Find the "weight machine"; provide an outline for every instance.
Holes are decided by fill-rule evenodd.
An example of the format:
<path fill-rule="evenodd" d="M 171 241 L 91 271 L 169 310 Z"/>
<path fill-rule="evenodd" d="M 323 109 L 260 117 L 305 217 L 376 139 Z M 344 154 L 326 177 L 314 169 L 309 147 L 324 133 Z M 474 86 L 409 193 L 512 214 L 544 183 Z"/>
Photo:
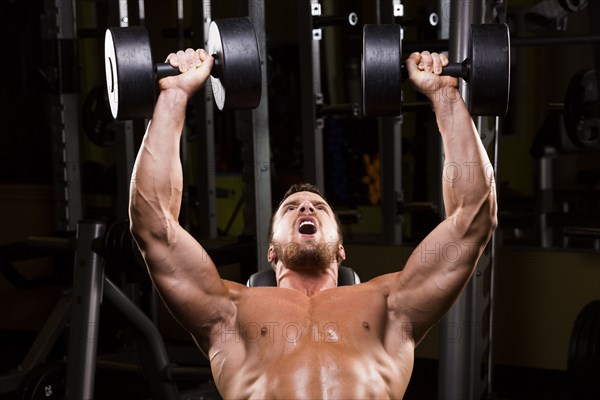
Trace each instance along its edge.
<path fill-rule="evenodd" d="M 65 252 L 74 252 L 72 285 L 65 290 L 19 367 L 13 372 L 0 376 L 0 393 L 14 392 L 21 399 L 55 398 L 78 399 L 90 399 L 94 397 L 97 368 L 143 374 L 149 392 L 154 399 L 187 399 L 199 392 L 195 390 L 183 392 L 178 389 L 177 379 L 195 379 L 199 382 L 209 382 L 212 375 L 207 361 L 193 366 L 180 366 L 172 361 L 155 323 L 106 275 L 101 253 L 110 259 L 109 252 L 121 254 L 116 258 L 125 258 L 132 263 L 134 243 L 128 231 L 112 228 L 105 232 L 104 222 L 84 222 L 78 224 L 76 239 L 38 238 L 32 243 L 40 248 L 48 247 Z M 134 335 L 140 365 L 111 361 L 108 355 L 97 355 L 100 321 L 100 307 L 107 304 L 111 305 L 117 317 Z M 68 332 L 67 353 L 65 360 L 49 360 L 48 355 L 64 332 Z M 217 399 L 216 391 L 205 384 L 197 389 Z M 11 271 L 4 264 L 2 273 Z"/>

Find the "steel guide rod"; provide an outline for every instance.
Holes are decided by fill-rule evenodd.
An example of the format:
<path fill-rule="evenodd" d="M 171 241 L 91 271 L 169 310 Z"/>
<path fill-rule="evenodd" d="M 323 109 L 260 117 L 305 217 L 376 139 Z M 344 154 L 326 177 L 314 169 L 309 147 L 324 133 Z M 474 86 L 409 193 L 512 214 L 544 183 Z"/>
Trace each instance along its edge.
<path fill-rule="evenodd" d="M 321 80 L 320 42 L 322 32 L 320 28 L 315 28 L 313 24 L 313 18 L 319 16 L 321 12 L 321 5 L 318 0 L 298 0 L 298 21 L 301 70 L 300 76 L 301 84 L 301 117 L 303 148 L 304 179 L 316 185 L 325 194 L 325 186 L 323 162 L 323 131 L 324 123 L 323 118 L 317 117 L 316 107 L 322 105 L 323 100 Z"/>
<path fill-rule="evenodd" d="M 104 224 L 97 222 L 86 222 L 78 225 L 77 234 L 77 246 L 74 266 L 72 295 L 75 300 L 71 304 L 70 326 L 68 340 L 66 386 L 66 399 L 70 400 L 83 399 L 93 399 L 94 391 L 98 336 L 98 326 L 102 296 L 102 282 L 104 278 L 104 271 L 100 256 L 92 251 L 92 241 L 102 235 L 104 231 Z"/>
<path fill-rule="evenodd" d="M 402 187 L 402 132 L 403 116 L 397 117 L 378 117 L 379 145 L 381 157 L 381 186 L 382 190 L 381 199 L 382 233 L 384 243 L 395 245 L 400 245 L 403 241 L 402 229 L 405 216 L 398 212 L 398 204 L 404 201 L 404 193 Z M 394 19 L 403 16 L 403 7 L 399 1 L 384 0 L 379 2 L 377 12 L 379 16 L 378 23 L 392 23 Z"/>
<path fill-rule="evenodd" d="M 47 8 L 45 21 L 49 22 L 45 29 L 49 33 L 47 39 L 56 41 L 56 47 L 58 66 L 55 66 L 59 91 L 57 95 L 49 96 L 48 100 L 52 108 L 49 119 L 52 137 L 53 181 L 55 216 L 55 228 L 61 231 L 75 231 L 78 223 L 82 216 L 79 140 L 79 76 L 77 68 L 72 68 L 72 58 L 76 58 L 77 54 L 76 29 L 76 2 L 67 2 L 56 0 L 51 2 L 55 6 Z"/>
<path fill-rule="evenodd" d="M 152 320 L 110 280 L 105 275 L 101 256 L 92 250 L 92 243 L 104 234 L 105 228 L 103 222 L 85 221 L 78 224 L 77 235 L 77 246 L 74 267 L 72 296 L 70 315 L 70 325 L 68 341 L 66 382 L 66 392 L 65 396 L 67 400 L 85 400 L 94 398 L 95 379 L 98 357 L 97 350 L 100 319 L 100 311 L 103 301 L 107 300 L 115 307 L 116 315 L 132 329 L 140 357 L 140 366 L 146 379 L 152 398 L 170 400 L 178 398 L 176 385 L 166 374 L 170 364 L 165 346 L 159 331 Z"/>
<path fill-rule="evenodd" d="M 182 226 L 188 231 L 190 231 L 191 225 L 190 182 L 188 171 L 190 162 L 189 158 L 188 141 L 188 133 L 187 124 L 184 123 L 182 130 L 180 144 L 180 156 L 183 174 L 183 186 L 179 220 Z M 184 6 L 182 0 L 177 0 L 177 20 L 176 24 L 177 28 L 177 49 L 185 49 L 184 18 Z"/>
<path fill-rule="evenodd" d="M 485 317 L 491 318 L 491 301 L 492 291 L 490 287 L 492 278 L 494 255 L 493 241 L 489 242 L 481 256 L 471 279 L 459 297 L 440 322 L 440 338 L 438 388 L 438 399 L 478 400 L 486 397 L 490 389 L 489 384 L 490 370 L 487 365 L 490 359 L 490 340 L 489 321 Z M 463 60 L 468 56 L 470 25 L 474 23 L 481 23 L 483 19 L 480 2 L 467 2 L 453 0 L 450 5 L 450 24 L 449 55 L 450 61 Z M 486 124 L 484 118 L 478 116 L 475 121 L 484 145 L 490 141 L 497 132 L 490 134 L 485 128 Z M 461 95 L 468 105 L 469 96 L 468 87 L 462 79 L 459 84 Z"/>
<path fill-rule="evenodd" d="M 566 35 L 564 36 L 559 36 L 517 37 L 511 36 L 510 43 L 511 47 L 524 47 L 547 46 L 555 45 L 558 46 L 581 45 L 600 44 L 600 35 Z M 441 39 L 439 40 L 426 40 L 417 42 L 403 41 L 403 52 L 408 53 L 425 49 L 429 51 L 444 51 L 448 50 L 449 44 L 448 40 Z"/>
<path fill-rule="evenodd" d="M 124 220 L 128 219 L 130 181 L 132 176 L 135 159 L 135 151 L 134 128 L 133 121 L 115 122 L 116 133 L 115 135 L 117 158 L 116 156 L 117 174 L 116 215 L 116 220 Z M 108 25 L 117 25 L 120 27 L 129 27 L 129 19 L 128 4 L 127 0 L 118 0 L 117 5 L 119 9 L 112 11 L 117 13 L 112 16 L 111 20 L 118 19 L 118 24 L 113 22 Z"/>
<path fill-rule="evenodd" d="M 198 138 L 196 148 L 198 156 L 197 165 L 198 182 L 197 187 L 197 195 L 198 203 L 190 206 L 198 211 L 194 214 L 198 225 L 197 239 L 216 239 L 218 235 L 216 196 L 216 179 L 214 106 L 212 90 L 212 85 L 207 83 L 194 98 L 195 106 L 195 125 L 203 128 L 196 134 Z M 209 26 L 212 21 L 211 0 L 204 0 L 200 2 L 193 2 L 194 9 L 192 15 L 194 26 L 200 27 L 192 38 L 195 48 L 207 48 Z"/>
<path fill-rule="evenodd" d="M 268 228 L 272 212 L 271 183 L 271 159 L 267 83 L 267 67 L 266 63 L 267 53 L 265 23 L 266 13 L 264 0 L 248 0 L 248 11 L 255 31 L 261 59 L 262 91 L 259 106 L 251 111 L 252 124 L 253 164 L 253 183 L 255 226 L 257 261 L 259 270 L 272 269 L 265 256 L 269 245 Z"/>
<path fill-rule="evenodd" d="M 313 24 L 315 28 L 324 27 L 334 25 L 349 24 L 352 26 L 356 25 L 358 21 L 358 17 L 356 13 L 352 12 L 346 15 L 317 16 L 313 17 Z"/>

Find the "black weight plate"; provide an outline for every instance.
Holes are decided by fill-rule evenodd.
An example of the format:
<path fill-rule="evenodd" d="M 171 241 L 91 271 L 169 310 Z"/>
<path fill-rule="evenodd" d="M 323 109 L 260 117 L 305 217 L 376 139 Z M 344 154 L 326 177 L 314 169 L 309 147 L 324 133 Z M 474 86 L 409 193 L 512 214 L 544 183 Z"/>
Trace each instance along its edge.
<path fill-rule="evenodd" d="M 577 385 L 589 385 L 596 381 L 595 376 L 600 366 L 600 300 L 596 300 L 587 304 L 579 313 L 575 321 L 570 340 L 567 364 L 567 369 Z"/>
<path fill-rule="evenodd" d="M 216 20 L 210 23 L 208 38 L 207 52 L 215 57 L 217 71 L 211 75 L 211 85 L 216 104 L 220 110 L 239 109 L 249 109 L 256 108 L 260 102 L 262 89 L 262 76 L 261 63 L 256 36 L 252 23 L 248 17 Z"/>
<path fill-rule="evenodd" d="M 506 115 L 510 89 L 510 38 L 508 26 L 504 24 L 472 24 L 471 29 L 471 38 L 470 53 L 471 69 L 469 75 L 469 109 L 472 115 L 502 116 Z"/>
<path fill-rule="evenodd" d="M 363 112 L 365 116 L 396 116 L 401 114 L 402 93 L 401 89 L 402 79 L 401 57 L 402 53 L 402 31 L 400 26 L 396 24 L 388 24 L 376 25 L 366 24 L 363 29 L 362 80 L 363 102 Z"/>
<path fill-rule="evenodd" d="M 600 376 L 600 307 L 597 307 L 595 316 L 595 320 L 593 326 L 591 330 L 590 340 L 588 349 L 588 353 L 587 364 L 589 365 L 590 369 L 596 377 Z M 600 380 L 596 380 L 598 386 L 600 386 Z"/>
<path fill-rule="evenodd" d="M 596 74 L 594 70 L 583 70 L 575 74 L 571 79 L 567 88 L 565 96 L 564 121 L 565 129 L 570 140 L 579 148 L 596 148 L 600 147 L 600 115 L 598 111 L 600 98 L 598 91 Z"/>
<path fill-rule="evenodd" d="M 154 106 L 156 91 L 156 86 L 154 74 L 154 66 L 148 34 L 144 27 L 138 26 L 123 28 L 108 28 L 105 35 L 105 62 L 107 89 L 111 111 L 114 119 L 123 120 L 151 117 Z"/>
<path fill-rule="evenodd" d="M 41 364 L 33 368 L 25 377 L 21 383 L 17 391 L 17 398 L 24 400 L 36 400 L 61 399 L 65 399 L 65 377 L 66 375 L 65 364 L 61 362 L 50 364 Z"/>

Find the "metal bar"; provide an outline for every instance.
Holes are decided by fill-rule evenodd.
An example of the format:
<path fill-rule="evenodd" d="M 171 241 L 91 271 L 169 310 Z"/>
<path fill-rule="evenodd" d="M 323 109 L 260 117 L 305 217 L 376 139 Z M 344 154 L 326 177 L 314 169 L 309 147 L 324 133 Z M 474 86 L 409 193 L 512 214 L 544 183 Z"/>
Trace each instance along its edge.
<path fill-rule="evenodd" d="M 56 228 L 60 231 L 75 231 L 82 214 L 80 171 L 79 142 L 79 75 L 77 69 L 73 67 L 73 59 L 77 59 L 76 26 L 76 17 L 75 2 L 67 2 L 54 0 L 54 7 L 48 7 L 46 12 L 54 15 L 48 15 L 44 20 L 56 22 L 54 26 L 48 26 L 46 31 L 56 34 L 48 39 L 56 41 L 58 66 L 54 66 L 57 74 L 59 91 L 58 95 L 51 97 L 50 125 L 52 134 L 53 156 L 53 166 Z"/>
<path fill-rule="evenodd" d="M 381 186 L 382 190 L 381 201 L 382 231 L 383 241 L 388 244 L 399 245 L 403 243 L 402 230 L 404 215 L 398 212 L 398 203 L 404 201 L 404 195 L 402 185 L 402 130 L 403 117 L 378 117 L 379 149 L 381 156 Z M 398 1 L 380 1 L 380 9 L 378 13 L 381 19 L 381 23 L 391 23 L 394 19 L 397 7 L 402 7 Z"/>
<path fill-rule="evenodd" d="M 264 0 L 248 0 L 248 8 L 257 38 L 261 60 L 262 90 L 260 105 L 252 111 L 254 158 L 255 178 L 254 186 L 256 225 L 256 245 L 259 271 L 272 268 L 265 257 L 269 246 L 268 229 L 272 212 L 271 184 L 270 141 L 268 106 L 267 69 L 267 53 L 265 23 L 266 14 Z"/>
<path fill-rule="evenodd" d="M 317 114 L 322 116 L 335 115 L 350 115 L 354 117 L 359 117 L 361 108 L 360 104 L 356 103 L 342 103 L 340 104 L 325 104 L 321 107 L 317 109 Z"/>
<path fill-rule="evenodd" d="M 394 245 L 398 245 L 402 244 L 402 227 L 404 218 L 403 214 L 398 212 L 398 203 L 404 201 L 404 194 L 402 188 L 402 129 L 403 117 L 386 117 L 380 119 L 379 123 L 380 127 L 380 150 L 382 167 L 381 170 L 381 184 L 382 190 L 381 207 L 383 222 L 383 236 L 386 243 Z"/>
<path fill-rule="evenodd" d="M 59 95 L 61 106 L 60 116 L 62 123 L 60 127 L 62 128 L 61 136 L 64 140 L 62 144 L 62 166 L 65 179 L 64 196 L 64 220 L 60 224 L 60 228 L 67 231 L 74 231 L 83 214 L 82 207 L 81 194 L 79 144 L 78 109 L 79 95 L 74 93 L 62 93 Z"/>
<path fill-rule="evenodd" d="M 563 235 L 568 237 L 589 238 L 600 239 L 600 229 L 596 228 L 582 227 L 563 227 Z"/>
<path fill-rule="evenodd" d="M 317 16 L 313 17 L 313 27 L 316 28 L 331 26 L 336 25 L 342 25 L 347 24 L 351 26 L 355 26 L 358 21 L 358 17 L 356 13 L 352 12 L 347 15 L 331 16 Z"/>
<path fill-rule="evenodd" d="M 116 139 L 116 149 L 117 155 L 116 159 L 117 171 L 116 217 L 117 220 L 124 220 L 128 218 L 130 181 L 135 160 L 134 126 L 132 121 L 127 121 L 121 122 L 115 121 Z M 127 0 L 118 0 L 118 10 L 110 10 L 111 20 L 110 25 L 117 24 L 121 27 L 125 27 L 129 26 L 129 12 Z"/>
<path fill-rule="evenodd" d="M 28 371 L 24 370 L 17 370 L 3 373 L 0 377 L 0 394 L 4 394 L 14 392 L 16 391 L 26 375 Z"/>
<path fill-rule="evenodd" d="M 543 248 L 550 248 L 553 244 L 553 231 L 551 226 L 548 226 L 548 214 L 552 211 L 554 190 L 553 189 L 553 155 L 545 151 L 544 150 L 544 155 L 538 159 L 538 165 L 539 173 L 538 180 L 538 185 L 539 207 L 540 212 L 539 217 L 539 223 L 540 245 Z"/>
<path fill-rule="evenodd" d="M 447 40 L 450 35 L 450 15 L 449 11 L 451 7 L 451 0 L 438 0 L 438 7 L 440 19 L 440 25 L 438 29 L 438 38 Z M 405 45 L 403 42 L 403 47 Z"/>
<path fill-rule="evenodd" d="M 19 386 L 27 374 L 36 366 L 44 362 L 47 356 L 54 346 L 56 342 L 63 332 L 70 315 L 71 305 L 71 298 L 70 294 L 63 294 L 44 324 L 26 355 L 16 371 L 1 374 L 0 379 L 0 393 L 7 393 L 16 391 Z"/>
<path fill-rule="evenodd" d="M 102 281 L 104 272 L 101 262 L 100 256 L 92 251 L 92 241 L 100 236 L 104 230 L 104 224 L 95 222 L 83 222 L 78 225 L 77 234 L 77 247 L 74 268 L 73 288 L 72 297 L 77 300 L 72 302 L 67 358 L 66 395 L 67 400 L 92 399 L 94 394 L 94 382 L 99 320 L 102 295 Z"/>
<path fill-rule="evenodd" d="M 182 130 L 180 144 L 180 156 L 182 168 L 183 185 L 179 221 L 183 228 L 190 232 L 191 224 L 190 199 L 190 181 L 188 172 L 190 163 L 189 159 L 188 142 L 188 133 L 187 124 L 184 123 Z M 177 29 L 177 43 L 178 49 L 182 50 L 185 49 L 184 15 L 184 5 L 183 0 L 177 0 L 177 19 L 176 23 Z"/>
<path fill-rule="evenodd" d="M 145 0 L 138 0 L 138 9 L 139 15 L 140 25 L 145 25 Z"/>
<path fill-rule="evenodd" d="M 471 279 L 468 285 L 441 321 L 442 333 L 440 337 L 438 399 L 445 399 L 478 400 L 482 397 L 473 367 L 473 363 L 476 357 L 478 342 L 477 327 L 478 321 L 477 298 L 479 286 L 475 279 Z M 451 62 L 461 61 L 467 58 L 470 41 L 470 24 L 481 22 L 481 4 L 477 2 L 451 1 L 450 22 L 449 57 Z M 465 82 L 460 79 L 459 90 L 464 101 L 468 104 L 469 100 L 468 88 Z M 451 340 L 447 339 L 451 332 L 456 332 L 456 336 Z M 487 248 L 480 260 L 486 258 L 488 253 Z M 479 269 L 474 276 L 483 275 Z M 481 357 L 477 361 L 481 366 Z"/>
<path fill-rule="evenodd" d="M 323 163 L 323 131 L 324 123 L 322 118 L 317 118 L 316 107 L 322 105 L 323 99 L 320 76 L 321 72 L 320 47 L 321 29 L 315 29 L 313 25 L 313 16 L 320 15 L 320 4 L 318 0 L 298 0 L 298 19 L 300 58 L 302 64 L 300 70 L 301 102 L 303 149 L 304 179 L 315 184 L 324 194 L 325 190 L 325 183 Z"/>
<path fill-rule="evenodd" d="M 168 368 L 170 376 L 178 380 L 188 380 L 203 381 L 212 379 L 212 373 L 210 367 L 187 367 L 173 366 L 173 365 Z M 144 371 L 141 365 L 108 360 L 98 360 L 97 365 L 97 369 L 121 373 L 128 373 L 137 376 L 142 375 Z"/>
<path fill-rule="evenodd" d="M 195 216 L 198 223 L 198 229 L 197 236 L 202 239 L 216 239 L 218 234 L 217 225 L 216 184 L 216 177 L 214 115 L 214 104 L 212 90 L 212 85 L 207 83 L 195 99 L 196 121 L 195 126 L 202 127 L 200 131 L 196 133 L 197 139 L 197 154 L 199 154 L 197 176 L 198 174 L 197 195 L 198 203 Z M 195 27 L 203 27 L 193 36 L 194 48 L 207 48 L 207 42 L 209 27 L 212 21 L 211 0 L 204 0 L 200 2 L 193 2 L 194 11 L 192 15 Z"/>
<path fill-rule="evenodd" d="M 133 170 L 133 166 L 135 161 L 135 149 L 133 123 L 132 121 L 127 121 L 119 122 L 115 121 L 116 139 L 116 145 L 115 146 L 117 154 L 116 160 L 117 170 L 117 183 L 116 206 L 116 220 L 124 220 L 128 218 L 129 197 L 130 181 Z"/>
<path fill-rule="evenodd" d="M 395 22 L 403 26 L 416 26 L 420 28 L 429 28 L 437 26 L 439 23 L 439 17 L 437 13 L 433 12 L 426 17 L 423 15 L 416 17 L 399 17 L 395 18 Z"/>
<path fill-rule="evenodd" d="M 535 37 L 515 37 L 511 36 L 511 47 L 524 47 L 547 46 L 553 45 L 558 46 L 600 44 L 600 35 L 569 35 L 567 36 Z M 449 40 L 440 39 L 438 40 L 426 40 L 415 42 L 407 41 L 403 42 L 402 51 L 406 54 L 416 51 L 420 51 L 425 49 L 429 51 L 444 51 L 448 50 L 449 44 Z"/>
<path fill-rule="evenodd" d="M 19 368 L 20 370 L 29 371 L 37 365 L 45 361 L 46 357 L 62 333 L 70 316 L 72 299 L 71 294 L 63 294 L 59 300 L 37 336 L 29 351 L 23 360 Z"/>
<path fill-rule="evenodd" d="M 145 378 L 153 398 L 159 400 L 159 399 L 174 400 L 178 398 L 177 388 L 175 384 L 167 379 L 166 373 L 170 363 L 165 346 L 159 331 L 148 317 L 109 279 L 104 277 L 104 290 L 106 298 L 114 305 L 121 315 L 127 326 L 135 331 L 135 337 Z"/>
<path fill-rule="evenodd" d="M 491 260 L 490 271 L 489 314 L 489 322 L 488 326 L 489 338 L 489 350 L 487 359 L 488 367 L 487 371 L 488 381 L 488 388 L 487 392 L 488 398 L 491 398 L 494 390 L 494 351 L 493 347 L 494 339 L 495 309 L 494 309 L 496 273 L 497 263 L 497 235 L 494 233 L 491 239 L 491 249 L 492 255 Z M 501 118 L 497 117 L 496 116 L 494 129 L 495 133 L 494 138 L 493 156 L 494 174 L 494 182 L 499 182 L 499 155 L 499 137 L 501 130 Z"/>

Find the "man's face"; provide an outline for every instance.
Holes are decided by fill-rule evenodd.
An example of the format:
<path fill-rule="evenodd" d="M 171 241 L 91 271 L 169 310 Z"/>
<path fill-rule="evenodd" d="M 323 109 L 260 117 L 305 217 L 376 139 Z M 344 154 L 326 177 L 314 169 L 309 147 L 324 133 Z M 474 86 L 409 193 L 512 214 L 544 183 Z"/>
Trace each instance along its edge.
<path fill-rule="evenodd" d="M 272 245 L 269 251 L 269 261 L 272 261 L 274 257 L 288 263 L 294 264 L 299 267 L 315 264 L 328 264 L 336 260 L 336 255 L 343 259 L 343 247 L 341 247 L 336 219 L 332 210 L 322 197 L 315 193 L 309 192 L 300 192 L 290 195 L 281 205 L 274 216 L 273 227 Z"/>

